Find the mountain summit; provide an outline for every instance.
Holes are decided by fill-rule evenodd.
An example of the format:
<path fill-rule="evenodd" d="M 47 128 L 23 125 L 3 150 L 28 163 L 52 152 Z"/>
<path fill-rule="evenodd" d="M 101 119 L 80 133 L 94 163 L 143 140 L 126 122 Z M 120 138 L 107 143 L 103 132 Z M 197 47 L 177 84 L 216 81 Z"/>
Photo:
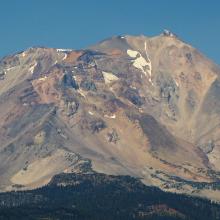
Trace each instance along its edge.
<path fill-rule="evenodd" d="M 54 175 L 61 173 L 84 173 L 94 171 L 107 174 L 120 175 L 128 175 L 140 178 L 144 184 L 157 186 L 167 191 L 187 193 L 220 200 L 219 182 L 220 174 L 220 144 L 219 140 L 220 130 L 220 78 L 220 68 L 194 48 L 183 42 L 170 31 L 165 30 L 162 35 L 150 38 L 145 36 L 117 36 L 103 41 L 84 50 L 78 50 L 43 48 L 31 48 L 15 55 L 4 57 L 0 63 L 0 191 L 35 188 L 47 184 Z"/>

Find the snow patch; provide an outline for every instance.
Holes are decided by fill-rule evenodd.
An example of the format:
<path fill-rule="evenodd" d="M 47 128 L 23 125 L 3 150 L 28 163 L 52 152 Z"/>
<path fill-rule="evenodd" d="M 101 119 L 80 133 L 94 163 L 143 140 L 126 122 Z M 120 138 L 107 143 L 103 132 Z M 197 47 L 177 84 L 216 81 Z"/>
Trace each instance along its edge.
<path fill-rule="evenodd" d="M 175 79 L 174 79 L 176 86 L 179 87 L 179 84 L 177 80 Z"/>
<path fill-rule="evenodd" d="M 146 75 L 147 75 L 147 71 L 144 69 L 149 66 L 148 65 L 148 64 L 145 59 L 141 56 L 137 58 L 136 58 L 134 62 L 133 61 L 133 66 L 139 69 Z"/>
<path fill-rule="evenodd" d="M 130 88 L 131 86 L 131 88 L 136 90 L 137 88 L 136 87 L 131 85 Z"/>
<path fill-rule="evenodd" d="M 38 79 L 40 81 L 44 81 L 49 77 L 45 76 Z"/>
<path fill-rule="evenodd" d="M 71 49 L 57 49 L 57 52 L 71 52 L 73 50 Z"/>
<path fill-rule="evenodd" d="M 67 54 L 64 54 L 64 56 L 62 60 L 65 60 L 67 58 Z"/>
<path fill-rule="evenodd" d="M 21 56 L 24 57 L 26 56 L 26 52 L 22 52 Z"/>
<path fill-rule="evenodd" d="M 127 54 L 132 58 L 136 58 L 131 62 L 133 62 L 133 66 L 140 70 L 144 73 L 145 76 L 149 75 L 149 82 L 153 85 L 151 77 L 152 75 L 152 66 L 151 61 L 147 52 L 147 44 L 145 41 L 144 46 L 144 47 L 146 55 L 147 60 L 142 56 L 140 52 L 132 50 L 127 50 Z M 142 79 L 142 76 L 141 77 Z"/>
<path fill-rule="evenodd" d="M 142 108 L 138 108 L 139 110 L 139 112 L 143 113 L 144 112 Z"/>
<path fill-rule="evenodd" d="M 176 37 L 176 34 L 175 34 L 170 31 L 166 29 L 165 28 L 162 35 L 165 36 L 172 37 Z"/>
<path fill-rule="evenodd" d="M 71 49 L 57 49 L 55 50 L 59 53 L 63 53 L 64 55 L 63 59 L 61 60 L 65 60 L 67 57 L 67 52 L 70 52 L 74 50 Z"/>
<path fill-rule="evenodd" d="M 103 71 L 102 71 L 104 79 L 106 84 L 110 83 L 114 81 L 117 81 L 118 79 L 119 78 L 112 73 Z"/>
<path fill-rule="evenodd" d="M 75 81 L 76 82 L 79 84 L 80 84 L 80 76 L 73 75 L 72 77 Z"/>
<path fill-rule="evenodd" d="M 84 92 L 80 89 L 77 90 L 82 97 L 86 98 L 86 96 Z"/>
<path fill-rule="evenodd" d="M 136 58 L 138 54 L 141 54 L 139 52 L 131 50 L 127 50 L 127 53 L 130 57 L 135 58 Z"/>
<path fill-rule="evenodd" d="M 31 73 L 32 74 L 33 74 L 36 66 L 37 66 L 37 62 L 35 62 L 29 69 L 29 70 Z"/>
<path fill-rule="evenodd" d="M 104 117 L 114 119 L 116 118 L 116 115 L 115 114 L 111 115 L 110 116 L 108 115 L 104 115 Z"/>
<path fill-rule="evenodd" d="M 149 69 L 148 73 L 149 73 L 150 76 L 152 76 L 152 66 L 151 61 L 148 54 L 147 49 L 147 44 L 145 40 L 145 48 L 146 56 L 148 61 L 147 61 Z"/>

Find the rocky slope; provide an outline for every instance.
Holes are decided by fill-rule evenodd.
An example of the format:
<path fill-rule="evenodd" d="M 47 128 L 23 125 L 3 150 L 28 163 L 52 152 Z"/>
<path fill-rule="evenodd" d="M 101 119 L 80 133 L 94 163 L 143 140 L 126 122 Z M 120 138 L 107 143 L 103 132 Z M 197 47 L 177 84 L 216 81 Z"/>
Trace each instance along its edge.
<path fill-rule="evenodd" d="M 175 35 L 167 31 L 161 35 L 150 38 L 143 36 L 118 36 L 103 41 L 87 49 L 81 50 L 72 50 L 41 48 L 32 48 L 17 54 L 5 57 L 0 62 L 0 187 L 2 191 L 33 188 L 47 184 L 54 175 L 59 173 L 86 172 L 86 168 L 90 163 L 94 171 L 116 175 L 129 175 L 140 178 L 145 184 L 158 186 L 164 190 L 194 194 L 220 200 L 219 182 L 220 172 L 220 151 L 219 138 L 220 100 L 218 95 L 220 91 L 220 83 L 219 78 L 220 68 L 191 46 L 182 41 Z"/>

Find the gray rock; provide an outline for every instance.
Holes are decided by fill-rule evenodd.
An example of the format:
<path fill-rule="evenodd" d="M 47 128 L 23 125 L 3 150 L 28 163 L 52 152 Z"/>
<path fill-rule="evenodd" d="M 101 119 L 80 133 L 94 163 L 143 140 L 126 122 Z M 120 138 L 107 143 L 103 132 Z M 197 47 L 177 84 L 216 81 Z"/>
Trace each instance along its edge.
<path fill-rule="evenodd" d="M 112 131 L 108 132 L 107 137 L 108 141 L 115 144 L 117 143 L 118 140 L 119 142 L 119 138 L 118 134 L 115 129 L 112 129 Z"/>

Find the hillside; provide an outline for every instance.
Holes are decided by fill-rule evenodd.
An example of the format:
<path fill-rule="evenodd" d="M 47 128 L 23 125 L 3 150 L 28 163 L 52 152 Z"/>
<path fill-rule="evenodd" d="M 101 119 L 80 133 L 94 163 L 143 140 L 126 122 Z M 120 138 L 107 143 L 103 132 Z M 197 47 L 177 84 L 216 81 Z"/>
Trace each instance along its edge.
<path fill-rule="evenodd" d="M 84 167 L 91 163 L 92 170 L 96 172 L 111 175 L 127 175 L 141 179 L 144 184 L 156 186 L 164 190 L 204 197 L 220 201 L 219 180 L 220 175 L 219 138 L 220 112 L 219 87 L 220 83 L 219 78 L 220 68 L 194 48 L 170 32 L 165 32 L 158 36 L 150 38 L 145 36 L 118 36 L 107 39 L 86 49 L 80 50 L 45 48 L 41 47 L 31 48 L 16 54 L 4 57 L 0 62 L 0 191 L 4 191 L 33 189 L 48 184 L 53 177 L 60 173 L 81 173 Z"/>

